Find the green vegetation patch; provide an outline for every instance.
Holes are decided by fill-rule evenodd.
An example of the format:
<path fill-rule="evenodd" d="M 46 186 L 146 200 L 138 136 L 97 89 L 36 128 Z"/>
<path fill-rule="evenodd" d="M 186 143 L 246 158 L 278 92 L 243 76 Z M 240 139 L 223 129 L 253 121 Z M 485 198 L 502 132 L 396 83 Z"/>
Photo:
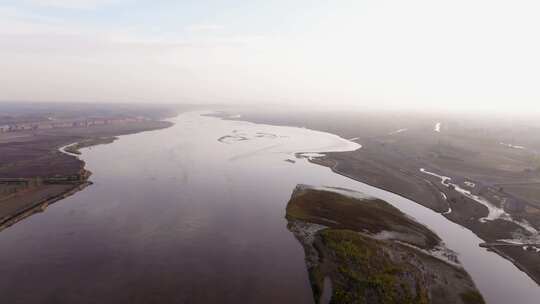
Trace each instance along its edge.
<path fill-rule="evenodd" d="M 485 302 L 483 298 L 480 293 L 474 290 L 471 290 L 460 294 L 461 299 L 462 299 L 465 304 L 484 304 Z"/>
<path fill-rule="evenodd" d="M 289 221 L 289 227 L 304 247 L 314 296 L 317 303 L 330 286 L 325 286 L 326 277 L 331 281 L 331 298 L 330 303 L 397 304 L 426 304 L 435 299 L 448 299 L 450 303 L 483 303 L 482 297 L 475 289 L 474 283 L 464 271 L 419 250 L 414 247 L 430 249 L 439 244 L 441 240 L 432 231 L 408 217 L 396 208 L 382 200 L 346 193 L 344 189 L 315 189 L 304 186 L 297 186 L 288 204 L 286 217 Z M 323 225 L 327 227 L 320 230 L 314 229 L 305 223 Z M 389 238 L 381 239 L 372 235 L 383 231 L 388 232 L 383 235 Z M 330 295 L 324 294 L 325 299 Z M 414 246 L 408 246 L 404 242 Z"/>
<path fill-rule="evenodd" d="M 322 250 L 328 256 L 324 257 L 331 260 L 335 267 L 332 273 L 333 289 L 332 303 L 382 303 L 386 304 L 397 303 L 406 304 L 411 303 L 428 303 L 427 291 L 421 282 L 421 276 L 407 264 L 398 264 L 392 261 L 386 252 L 385 245 L 381 242 L 367 238 L 353 231 L 348 230 L 326 229 L 319 233 L 323 246 Z"/>
<path fill-rule="evenodd" d="M 377 233 L 383 231 L 392 231 L 411 236 L 411 243 L 416 246 L 427 249 L 432 248 L 440 243 L 439 237 L 424 226 L 409 218 L 398 209 L 382 200 L 374 198 L 361 199 L 331 191 L 314 189 L 298 186 L 287 205 L 286 216 L 287 220 L 296 220 L 323 225 L 331 228 L 352 230 L 360 232 L 368 231 L 372 233 Z"/>

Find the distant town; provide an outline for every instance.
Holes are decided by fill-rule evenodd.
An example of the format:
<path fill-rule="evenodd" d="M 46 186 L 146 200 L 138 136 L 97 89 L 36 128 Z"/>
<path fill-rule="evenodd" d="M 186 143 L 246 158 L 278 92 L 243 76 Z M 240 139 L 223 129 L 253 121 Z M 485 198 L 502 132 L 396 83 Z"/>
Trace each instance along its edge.
<path fill-rule="evenodd" d="M 65 119 L 57 119 L 50 117 L 43 121 L 26 121 L 9 123 L 0 125 L 0 133 L 6 133 L 23 131 L 42 130 L 64 128 L 88 128 L 93 126 L 97 126 L 129 123 L 145 121 L 149 119 L 141 116 L 135 116 L 131 117 L 118 117 L 96 118 Z"/>

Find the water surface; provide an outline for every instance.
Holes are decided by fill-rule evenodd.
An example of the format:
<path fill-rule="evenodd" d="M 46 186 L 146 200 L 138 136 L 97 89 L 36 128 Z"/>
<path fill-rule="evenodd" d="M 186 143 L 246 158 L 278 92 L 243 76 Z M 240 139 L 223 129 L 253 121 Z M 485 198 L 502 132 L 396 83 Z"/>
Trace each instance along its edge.
<path fill-rule="evenodd" d="M 469 231 L 448 221 L 442 216 L 399 196 L 356 182 L 294 156 L 296 152 L 337 151 L 355 149 L 358 145 L 330 134 L 298 128 L 270 126 L 237 121 L 227 121 L 194 113 L 185 113 L 174 119 L 176 125 L 168 129 L 125 136 L 114 143 L 83 150 L 83 157 L 92 173 L 93 186 L 0 233 L 0 292 L 5 303 L 312 303 L 312 297 L 305 267 L 303 249 L 286 228 L 285 208 L 295 185 L 304 184 L 352 188 L 385 199 L 435 230 L 460 257 L 489 303 L 535 303 L 540 297 L 540 291 L 536 284 L 509 262 L 477 246 L 480 241 Z"/>

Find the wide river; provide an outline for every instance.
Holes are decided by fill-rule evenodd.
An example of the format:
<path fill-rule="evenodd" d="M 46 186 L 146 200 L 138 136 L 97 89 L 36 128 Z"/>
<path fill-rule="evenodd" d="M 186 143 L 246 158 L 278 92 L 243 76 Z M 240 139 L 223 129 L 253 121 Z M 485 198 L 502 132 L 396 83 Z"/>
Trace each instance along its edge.
<path fill-rule="evenodd" d="M 31 217 L 0 233 L 0 296 L 5 303 L 312 303 L 312 297 L 305 266 L 303 249 L 286 227 L 285 207 L 296 184 L 344 187 L 364 192 L 388 201 L 437 232 L 449 247 L 459 253 L 459 258 L 471 275 L 489 303 L 539 303 L 540 287 L 508 261 L 477 246 L 482 241 L 469 231 L 446 220 L 443 216 L 401 197 L 333 173 L 328 169 L 294 157 L 295 152 L 339 151 L 359 148 L 355 144 L 330 134 L 300 128 L 271 126 L 238 121 L 228 121 L 191 112 L 183 114 L 174 119 L 175 125 L 168 129 L 124 136 L 114 143 L 83 150 L 82 157 L 93 174 L 94 185 L 49 207 L 45 212 Z"/>

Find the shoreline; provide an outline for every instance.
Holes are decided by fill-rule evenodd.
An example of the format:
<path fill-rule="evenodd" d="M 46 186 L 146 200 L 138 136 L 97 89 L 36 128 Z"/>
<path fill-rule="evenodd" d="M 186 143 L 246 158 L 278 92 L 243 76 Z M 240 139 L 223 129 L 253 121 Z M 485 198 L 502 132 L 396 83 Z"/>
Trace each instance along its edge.
<path fill-rule="evenodd" d="M 83 190 L 87 187 L 93 184 L 91 181 L 85 181 L 76 185 L 72 188 L 52 197 L 38 202 L 16 213 L 5 218 L 0 221 L 0 232 L 35 214 L 38 213 L 44 212 L 48 206 L 76 194 L 78 192 Z"/>
<path fill-rule="evenodd" d="M 478 245 L 483 248 L 486 248 L 486 250 L 491 251 L 497 254 L 505 259 L 509 261 L 521 271 L 528 275 L 534 282 L 536 282 L 540 287 L 540 278 L 535 278 L 534 276 L 526 267 L 506 253 L 499 249 L 494 246 L 487 245 L 486 243 L 482 243 Z"/>
<path fill-rule="evenodd" d="M 78 156 L 82 155 L 81 149 L 94 147 L 100 145 L 113 143 L 114 141 L 118 140 L 118 137 L 114 136 L 108 137 L 90 137 L 74 143 L 63 146 L 59 148 L 60 151 L 69 155 Z M 135 134 L 137 133 L 132 133 Z"/>
<path fill-rule="evenodd" d="M 331 166 L 322 162 L 318 162 L 316 157 L 308 160 L 311 163 L 328 168 L 334 173 L 368 185 L 394 194 L 405 198 L 413 202 L 422 206 L 424 205 L 418 203 L 412 198 L 397 192 L 387 189 L 382 186 L 372 184 L 361 180 L 361 179 L 349 174 L 342 172 L 337 169 L 339 162 L 335 160 L 331 159 L 329 160 L 333 162 Z M 456 222 L 456 224 L 470 231 L 485 243 L 479 243 L 478 246 L 484 248 L 493 252 L 512 263 L 514 265 L 521 271 L 533 280 L 536 284 L 540 286 L 540 277 L 537 277 L 533 274 L 523 265 L 507 254 L 498 249 L 491 246 L 482 245 L 488 243 L 474 231 Z M 445 213 L 441 213 L 426 206 L 423 206 L 429 209 L 444 216 L 448 221 L 455 223 L 447 217 Z"/>
<path fill-rule="evenodd" d="M 116 142 L 120 136 L 132 135 L 146 132 L 162 130 L 172 127 L 175 124 L 168 119 L 166 120 L 155 120 L 162 125 L 151 127 L 145 130 L 134 130 L 133 132 L 123 133 L 107 136 L 91 136 L 85 135 L 79 140 L 70 143 L 55 147 L 54 151 L 57 151 L 70 157 L 76 158 L 80 163 L 80 171 L 78 175 L 78 179 L 73 179 L 73 177 L 68 175 L 64 176 L 54 177 L 44 179 L 43 188 L 53 184 L 68 185 L 74 185 L 66 190 L 53 195 L 53 196 L 37 200 L 11 214 L 8 214 L 0 218 L 0 232 L 37 213 L 44 212 L 48 206 L 76 194 L 94 183 L 88 179 L 93 175 L 91 171 L 86 169 L 86 163 L 78 157 L 84 154 L 79 150 L 100 145 L 108 144 Z M 18 197 L 16 196 L 11 199 L 20 199 L 28 193 L 23 193 Z M 27 181 L 31 178 L 19 178 L 23 181 Z M 12 179 L 18 179 L 17 176 Z"/>

